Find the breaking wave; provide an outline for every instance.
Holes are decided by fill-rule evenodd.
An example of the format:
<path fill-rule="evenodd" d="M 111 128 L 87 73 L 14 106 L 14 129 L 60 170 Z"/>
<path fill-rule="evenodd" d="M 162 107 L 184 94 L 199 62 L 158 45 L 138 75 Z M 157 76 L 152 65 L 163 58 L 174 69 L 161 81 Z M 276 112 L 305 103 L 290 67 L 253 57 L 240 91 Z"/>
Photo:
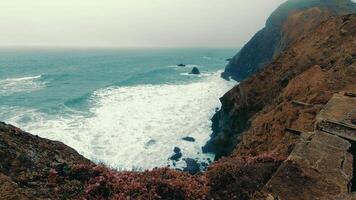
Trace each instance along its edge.
<path fill-rule="evenodd" d="M 142 85 L 123 87 L 115 86 L 98 90 L 89 96 L 90 113 L 86 115 L 82 113 L 67 112 L 71 114 L 56 116 L 50 116 L 35 110 L 26 110 L 18 108 L 12 110 L 13 115 L 9 116 L 9 122 L 19 126 L 30 132 L 46 138 L 61 141 L 74 148 L 80 153 L 88 158 L 98 162 L 102 162 L 117 168 L 130 169 L 134 166 L 143 169 L 166 166 L 172 164 L 168 159 L 173 153 L 173 147 L 179 147 L 182 151 L 183 157 L 196 158 L 202 160 L 211 159 L 214 155 L 202 153 L 201 148 L 209 138 L 211 131 L 211 118 L 220 103 L 217 97 L 221 96 L 237 83 L 229 82 L 220 78 L 220 72 L 216 72 L 195 82 L 177 85 L 170 84 L 154 85 Z M 195 138 L 196 142 L 188 142 L 181 139 L 187 136 Z M 20 80 L 33 82 L 41 76 Z M 177 167 L 183 167 L 185 163 L 181 161 L 177 163 Z"/>
<path fill-rule="evenodd" d="M 9 78 L 2 80 L 0 80 L 0 96 L 8 96 L 13 94 L 22 92 L 29 93 L 34 91 L 39 90 L 45 87 L 45 82 L 41 82 L 40 79 L 41 79 L 41 75 L 37 75 L 39 76 L 33 76 L 17 78 Z"/>

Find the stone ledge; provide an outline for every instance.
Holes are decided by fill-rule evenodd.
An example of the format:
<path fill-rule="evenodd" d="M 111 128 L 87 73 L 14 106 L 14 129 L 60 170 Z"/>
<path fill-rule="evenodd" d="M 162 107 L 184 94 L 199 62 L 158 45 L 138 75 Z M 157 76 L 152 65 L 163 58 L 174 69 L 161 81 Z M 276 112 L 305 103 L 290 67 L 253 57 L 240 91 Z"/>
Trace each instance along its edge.
<path fill-rule="evenodd" d="M 356 97 L 343 92 L 334 95 L 333 97 L 327 104 L 320 112 L 316 118 L 316 129 L 332 134 L 334 134 L 344 138 L 356 141 L 356 126 L 355 122 L 356 118 Z"/>
<path fill-rule="evenodd" d="M 286 200 L 312 200 L 316 199 L 325 200 L 347 200 L 356 199 L 356 194 L 350 192 L 353 179 L 353 171 L 354 155 L 350 151 L 352 146 L 351 142 L 354 144 L 356 140 L 356 128 L 354 121 L 356 118 L 356 98 L 343 92 L 334 95 L 330 101 L 325 106 L 316 118 L 316 128 L 314 132 L 310 133 L 301 133 L 300 142 L 297 144 L 288 158 L 279 168 L 262 190 L 262 193 L 266 194 L 267 199 Z"/>

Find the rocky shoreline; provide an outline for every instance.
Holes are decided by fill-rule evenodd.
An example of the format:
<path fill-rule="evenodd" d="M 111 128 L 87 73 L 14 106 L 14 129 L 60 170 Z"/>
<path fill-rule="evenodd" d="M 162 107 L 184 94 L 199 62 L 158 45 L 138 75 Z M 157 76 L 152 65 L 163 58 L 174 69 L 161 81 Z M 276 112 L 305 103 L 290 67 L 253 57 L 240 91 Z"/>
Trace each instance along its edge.
<path fill-rule="evenodd" d="M 348 200 L 356 199 L 356 152 L 355 148 L 356 136 L 356 14 L 351 14 L 338 17 L 333 17 L 325 21 L 308 33 L 297 38 L 268 65 L 235 87 L 221 98 L 222 107 L 213 118 L 213 137 L 202 150 L 216 153 L 218 159 L 210 165 L 204 173 L 196 171 L 197 167 L 191 160 L 185 160 L 195 175 L 166 168 L 162 168 L 141 172 L 118 171 L 102 165 L 95 164 L 80 155 L 73 149 L 59 142 L 47 140 L 27 133 L 16 127 L 0 122 L 0 194 L 3 199 L 215 199 L 295 200 L 330 199 Z M 175 159 L 179 159 L 180 148 L 175 148 Z M 298 16 L 302 16 L 306 13 L 301 10 Z M 194 139 L 186 137 L 188 143 Z"/>

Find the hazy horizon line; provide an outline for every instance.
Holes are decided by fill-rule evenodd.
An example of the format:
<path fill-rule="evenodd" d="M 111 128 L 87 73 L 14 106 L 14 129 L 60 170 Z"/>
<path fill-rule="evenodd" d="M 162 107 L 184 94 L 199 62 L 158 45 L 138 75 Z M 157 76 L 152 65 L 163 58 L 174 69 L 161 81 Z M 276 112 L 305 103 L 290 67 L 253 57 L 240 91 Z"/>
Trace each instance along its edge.
<path fill-rule="evenodd" d="M 0 43 L 0 49 L 176 49 L 183 48 L 181 49 L 188 48 L 225 48 L 238 49 L 242 48 L 234 45 L 228 46 L 223 46 L 225 45 L 219 46 L 213 46 L 209 45 L 203 46 L 204 45 L 196 46 L 170 46 L 148 45 L 141 45 L 143 46 L 135 45 L 130 46 L 102 45 L 1 45 Z"/>

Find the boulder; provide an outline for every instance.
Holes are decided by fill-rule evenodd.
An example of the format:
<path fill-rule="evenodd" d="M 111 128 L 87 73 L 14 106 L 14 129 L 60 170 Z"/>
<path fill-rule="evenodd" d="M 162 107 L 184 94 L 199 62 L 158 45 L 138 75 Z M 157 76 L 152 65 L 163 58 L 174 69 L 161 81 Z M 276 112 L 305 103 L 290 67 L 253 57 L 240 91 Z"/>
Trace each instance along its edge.
<path fill-rule="evenodd" d="M 194 67 L 190 73 L 191 74 L 195 74 L 196 75 L 200 74 L 200 72 L 198 68 L 196 67 Z"/>
<path fill-rule="evenodd" d="M 182 156 L 181 149 L 177 147 L 174 147 L 174 151 L 173 149 L 174 154 L 170 157 L 170 160 L 175 161 L 179 161 Z"/>
<path fill-rule="evenodd" d="M 190 142 L 195 142 L 195 138 L 187 136 L 188 137 L 183 137 L 182 140 Z"/>
<path fill-rule="evenodd" d="M 200 166 L 197 162 L 197 161 L 191 158 L 187 158 L 183 160 L 185 161 L 187 166 L 184 168 L 183 169 L 184 172 L 187 172 L 193 175 L 198 173 L 199 171 L 200 173 Z"/>

